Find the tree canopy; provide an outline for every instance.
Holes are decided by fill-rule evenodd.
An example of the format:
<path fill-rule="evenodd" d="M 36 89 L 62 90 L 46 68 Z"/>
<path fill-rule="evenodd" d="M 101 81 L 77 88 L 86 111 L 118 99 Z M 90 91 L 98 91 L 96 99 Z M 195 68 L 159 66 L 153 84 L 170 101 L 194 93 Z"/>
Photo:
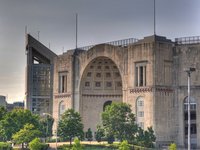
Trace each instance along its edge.
<path fill-rule="evenodd" d="M 58 124 L 58 135 L 63 138 L 68 138 L 70 140 L 70 144 L 71 146 L 72 138 L 77 137 L 82 138 L 84 134 L 83 129 L 83 124 L 81 122 L 81 118 L 79 113 L 74 111 L 73 109 L 69 109 L 63 113 L 61 119 Z"/>
<path fill-rule="evenodd" d="M 6 113 L 5 115 L 0 122 L 0 133 L 1 139 L 2 137 L 5 141 L 7 140 L 11 140 L 13 134 L 14 134 L 24 127 L 24 125 L 28 123 L 34 125 L 34 127 L 39 128 L 39 116 L 37 115 L 32 114 L 29 110 L 19 109 L 15 109 L 10 112 Z"/>
<path fill-rule="evenodd" d="M 3 119 L 7 112 L 8 111 L 4 108 L 6 107 L 0 106 L 0 121 Z"/>
<path fill-rule="evenodd" d="M 40 136 L 44 137 L 48 137 L 52 136 L 52 129 L 54 121 L 54 119 L 49 115 L 44 116 L 40 117 L 39 121 L 40 125 L 40 129 L 42 133 L 42 135 Z"/>
<path fill-rule="evenodd" d="M 102 127 L 104 131 L 106 137 L 109 143 L 113 143 L 111 142 L 115 139 L 112 138 L 115 138 L 121 141 L 127 140 L 130 143 L 146 147 L 154 147 L 153 142 L 155 142 L 156 138 L 154 134 L 154 132 L 152 128 L 150 127 L 145 131 L 136 124 L 135 117 L 133 113 L 132 114 L 131 106 L 125 103 L 112 103 L 111 105 L 107 106 L 105 110 L 102 114 Z"/>
<path fill-rule="evenodd" d="M 12 136 L 13 140 L 18 144 L 22 144 L 23 147 L 23 143 L 26 143 L 27 144 L 31 141 L 37 137 L 41 135 L 41 132 L 37 129 L 33 126 L 35 125 L 29 124 L 25 124 L 23 129 L 21 129 Z"/>
<path fill-rule="evenodd" d="M 107 106 L 105 110 L 102 114 L 102 122 L 104 130 L 106 135 L 113 135 L 122 142 L 124 140 L 128 140 L 133 139 L 135 134 L 137 131 L 137 126 L 135 122 L 135 117 L 131 110 L 130 105 L 129 105 L 125 103 L 112 103 L 111 105 Z"/>

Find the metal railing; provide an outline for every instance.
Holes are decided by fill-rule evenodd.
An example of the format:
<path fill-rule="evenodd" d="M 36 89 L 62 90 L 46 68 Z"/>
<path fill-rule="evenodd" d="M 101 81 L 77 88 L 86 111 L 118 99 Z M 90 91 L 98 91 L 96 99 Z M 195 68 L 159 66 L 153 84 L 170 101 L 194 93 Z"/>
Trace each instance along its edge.
<path fill-rule="evenodd" d="M 191 37 L 187 37 L 175 38 L 175 43 L 178 45 L 191 44 L 196 44 L 200 43 L 200 36 L 193 36 Z"/>
<path fill-rule="evenodd" d="M 135 38 L 128 38 L 130 39 L 126 39 L 109 42 L 103 43 L 99 43 L 101 44 L 107 44 L 115 46 L 119 46 L 124 47 L 129 46 L 127 45 L 135 43 L 139 40 Z M 93 45 L 82 47 L 78 47 L 78 49 L 84 50 L 88 50 L 96 45 L 98 45 L 100 44 L 97 44 Z"/>

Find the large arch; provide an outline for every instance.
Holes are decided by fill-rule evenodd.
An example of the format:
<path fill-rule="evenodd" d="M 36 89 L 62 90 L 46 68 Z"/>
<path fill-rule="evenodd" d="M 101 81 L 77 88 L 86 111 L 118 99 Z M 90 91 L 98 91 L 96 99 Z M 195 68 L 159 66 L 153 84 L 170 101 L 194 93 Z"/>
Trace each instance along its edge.
<path fill-rule="evenodd" d="M 96 131 L 96 125 L 100 123 L 101 121 L 101 114 L 103 111 L 103 107 L 105 103 L 105 102 L 109 101 L 116 102 L 122 102 L 122 78 L 119 70 L 115 62 L 109 58 L 104 56 L 94 58 L 92 61 L 91 60 L 85 68 L 82 75 L 80 85 L 80 113 L 82 117 L 84 125 L 85 130 L 86 130 L 91 127 L 92 131 Z"/>

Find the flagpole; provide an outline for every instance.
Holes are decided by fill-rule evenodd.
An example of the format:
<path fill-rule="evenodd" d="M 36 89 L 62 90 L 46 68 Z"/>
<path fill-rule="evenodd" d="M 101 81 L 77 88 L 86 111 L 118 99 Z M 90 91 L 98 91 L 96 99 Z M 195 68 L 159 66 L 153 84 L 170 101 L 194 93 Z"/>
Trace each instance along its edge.
<path fill-rule="evenodd" d="M 155 0 L 154 1 L 154 35 L 156 35 L 156 4 Z"/>

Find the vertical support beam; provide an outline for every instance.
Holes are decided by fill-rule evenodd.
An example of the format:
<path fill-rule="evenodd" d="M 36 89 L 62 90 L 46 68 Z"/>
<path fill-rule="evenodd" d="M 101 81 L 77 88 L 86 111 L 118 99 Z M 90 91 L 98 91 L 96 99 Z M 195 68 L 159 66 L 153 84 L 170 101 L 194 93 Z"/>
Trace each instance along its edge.
<path fill-rule="evenodd" d="M 190 72 L 186 72 L 188 73 L 188 150 L 190 150 L 191 146 L 190 132 L 191 125 L 190 122 L 191 118 L 190 120 Z"/>

